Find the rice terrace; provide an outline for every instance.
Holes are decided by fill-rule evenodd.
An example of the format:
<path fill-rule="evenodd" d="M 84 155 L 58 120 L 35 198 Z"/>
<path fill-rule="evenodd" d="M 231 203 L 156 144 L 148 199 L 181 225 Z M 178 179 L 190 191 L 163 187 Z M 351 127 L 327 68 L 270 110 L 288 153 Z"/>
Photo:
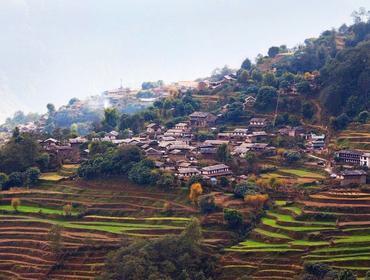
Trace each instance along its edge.
<path fill-rule="evenodd" d="M 370 280 L 370 2 L 365 0 L 258 1 L 168 0 L 75 1 L 5 0 L 0 2 L 1 34 L 4 43 L 0 45 L 0 104 L 0 280 Z"/>

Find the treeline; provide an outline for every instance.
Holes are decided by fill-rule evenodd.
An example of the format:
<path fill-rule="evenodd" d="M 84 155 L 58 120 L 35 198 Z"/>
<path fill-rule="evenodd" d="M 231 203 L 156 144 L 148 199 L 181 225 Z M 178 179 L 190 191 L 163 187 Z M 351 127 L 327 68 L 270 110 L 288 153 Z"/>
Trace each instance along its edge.
<path fill-rule="evenodd" d="M 202 244 L 202 235 L 200 226 L 198 220 L 193 219 L 181 234 L 167 236 L 156 239 L 148 239 L 136 242 L 130 245 L 125 245 L 118 250 L 109 254 L 103 274 L 97 279 L 112 280 L 118 279 L 135 280 L 148 280 L 162 279 L 173 280 L 196 279 L 201 280 L 214 279 L 217 274 L 216 257 L 206 252 Z"/>
<path fill-rule="evenodd" d="M 121 176 L 127 176 L 130 181 L 140 185 L 146 185 L 157 186 L 164 189 L 168 189 L 174 186 L 175 179 L 172 174 L 163 172 L 157 169 L 153 161 L 144 157 L 143 153 L 137 146 L 129 145 L 117 147 L 108 142 L 92 142 L 89 147 L 91 156 L 90 159 L 82 163 L 78 171 L 79 176 L 85 179 L 90 179 L 120 175 Z"/>

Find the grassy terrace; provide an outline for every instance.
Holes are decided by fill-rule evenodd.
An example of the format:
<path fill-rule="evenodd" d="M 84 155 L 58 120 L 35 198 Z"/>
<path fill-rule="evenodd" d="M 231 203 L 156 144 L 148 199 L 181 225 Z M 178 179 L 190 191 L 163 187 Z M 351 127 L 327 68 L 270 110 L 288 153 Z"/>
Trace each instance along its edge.
<path fill-rule="evenodd" d="M 35 222 L 49 224 L 53 225 L 57 224 L 62 226 L 66 228 L 79 229 L 93 230 L 111 233 L 118 234 L 124 233 L 129 231 L 150 230 L 169 230 L 184 229 L 185 224 L 180 226 L 179 224 L 173 225 L 150 224 L 138 222 L 124 222 L 120 223 L 116 222 L 80 221 L 68 221 L 52 219 L 40 218 L 18 215 L 0 215 L 1 218 L 14 218 L 18 221 L 21 221 L 31 223 Z"/>
<path fill-rule="evenodd" d="M 39 213 L 57 215 L 64 215 L 63 212 L 63 210 L 54 209 L 50 208 L 38 207 L 22 205 L 18 207 L 18 212 L 23 213 Z M 0 212 L 1 210 L 5 211 L 14 212 L 14 208 L 9 205 L 0 205 Z M 76 215 L 77 213 L 76 211 L 72 211 L 72 215 Z"/>

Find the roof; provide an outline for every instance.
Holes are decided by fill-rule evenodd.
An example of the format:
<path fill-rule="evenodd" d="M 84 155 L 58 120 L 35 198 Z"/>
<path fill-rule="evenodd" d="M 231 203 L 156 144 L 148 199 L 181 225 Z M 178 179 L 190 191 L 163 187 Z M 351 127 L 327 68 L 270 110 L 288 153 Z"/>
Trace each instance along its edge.
<path fill-rule="evenodd" d="M 230 142 L 227 140 L 215 140 L 212 139 L 204 141 L 204 144 L 209 145 L 209 144 L 212 145 L 218 145 L 227 144 Z"/>
<path fill-rule="evenodd" d="M 202 170 L 207 171 L 212 171 L 220 169 L 229 168 L 227 165 L 223 164 L 219 164 L 215 165 L 209 166 L 202 168 Z"/>
<path fill-rule="evenodd" d="M 235 128 L 233 132 L 236 133 L 247 133 L 248 131 L 248 129 L 246 128 Z"/>
<path fill-rule="evenodd" d="M 59 141 L 53 138 L 49 138 L 43 141 L 44 142 L 49 142 L 58 143 Z"/>
<path fill-rule="evenodd" d="M 196 111 L 189 115 L 189 117 L 201 118 L 205 118 L 209 116 L 214 116 L 210 113 L 206 112 Z"/>
<path fill-rule="evenodd" d="M 363 153 L 363 152 L 355 150 L 339 150 L 341 151 L 337 151 L 337 153 L 344 153 L 351 154 L 362 155 Z"/>
<path fill-rule="evenodd" d="M 191 173 L 200 173 L 200 171 L 196 168 L 192 167 L 189 167 L 185 168 L 180 168 L 178 169 L 178 173 L 182 174 Z"/>
<path fill-rule="evenodd" d="M 368 174 L 363 170 L 345 170 L 341 172 L 341 175 L 344 176 L 362 176 Z"/>
<path fill-rule="evenodd" d="M 253 118 L 249 121 L 252 122 L 264 122 L 268 119 L 264 118 Z"/>

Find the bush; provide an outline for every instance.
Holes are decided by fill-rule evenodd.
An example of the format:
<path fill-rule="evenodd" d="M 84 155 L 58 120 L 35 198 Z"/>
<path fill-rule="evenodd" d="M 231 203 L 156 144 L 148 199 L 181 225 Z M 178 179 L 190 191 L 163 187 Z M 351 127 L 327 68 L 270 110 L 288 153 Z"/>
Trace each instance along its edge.
<path fill-rule="evenodd" d="M 9 176 L 9 180 L 7 184 L 10 187 L 19 187 L 23 185 L 23 177 L 21 172 L 12 172 Z"/>
<path fill-rule="evenodd" d="M 259 189 L 258 188 L 255 184 L 251 182 L 246 181 L 236 185 L 234 188 L 234 196 L 238 198 L 243 198 L 247 195 L 249 194 L 253 194 L 257 193 Z"/>
<path fill-rule="evenodd" d="M 202 213 L 207 214 L 215 211 L 216 210 L 216 206 L 214 196 L 212 195 L 204 195 L 199 198 L 199 202 L 198 202 L 200 209 Z"/>
<path fill-rule="evenodd" d="M 26 181 L 29 186 L 34 186 L 38 184 L 40 175 L 41 175 L 40 169 L 36 167 L 31 167 L 26 170 L 25 175 Z"/>
<path fill-rule="evenodd" d="M 238 211 L 239 210 L 225 208 L 224 211 L 224 219 L 225 221 L 231 229 L 238 229 L 243 225 L 243 221 L 244 219 L 242 213 Z"/>

